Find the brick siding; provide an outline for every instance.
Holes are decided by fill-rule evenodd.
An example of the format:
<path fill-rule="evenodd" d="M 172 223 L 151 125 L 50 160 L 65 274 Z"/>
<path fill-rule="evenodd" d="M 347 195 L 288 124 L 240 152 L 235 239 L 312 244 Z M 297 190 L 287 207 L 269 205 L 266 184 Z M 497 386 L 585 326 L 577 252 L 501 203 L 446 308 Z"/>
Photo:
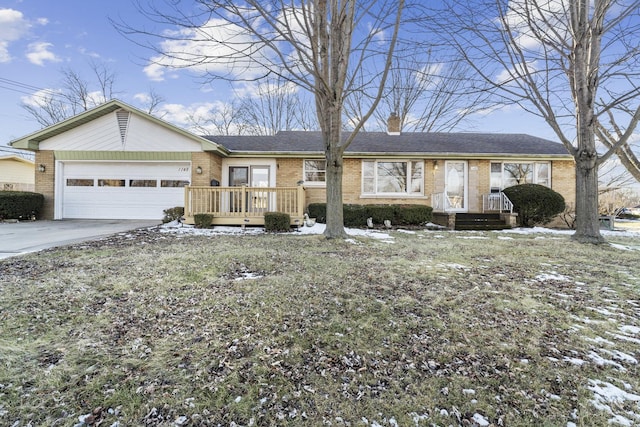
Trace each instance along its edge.
<path fill-rule="evenodd" d="M 34 191 L 44 195 L 44 202 L 43 209 L 40 215 L 40 219 L 54 219 L 54 202 L 55 180 L 55 166 L 54 151 L 37 151 L 35 155 L 35 182 Z M 45 168 L 45 172 L 39 172 L 38 167 L 43 164 Z"/>

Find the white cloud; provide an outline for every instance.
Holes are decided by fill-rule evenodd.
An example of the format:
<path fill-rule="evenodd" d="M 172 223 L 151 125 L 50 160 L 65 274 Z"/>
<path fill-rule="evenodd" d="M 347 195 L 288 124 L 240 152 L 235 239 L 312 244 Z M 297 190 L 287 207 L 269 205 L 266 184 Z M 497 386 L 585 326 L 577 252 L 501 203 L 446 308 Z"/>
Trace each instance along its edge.
<path fill-rule="evenodd" d="M 138 93 L 133 95 L 133 99 L 140 103 L 147 103 L 151 101 L 151 98 L 149 94 L 147 93 Z"/>
<path fill-rule="evenodd" d="M 499 73 L 496 77 L 496 83 L 503 85 L 510 85 L 515 81 L 522 80 L 519 76 L 526 75 L 531 75 L 535 74 L 538 70 L 538 64 L 536 60 L 523 64 L 515 64 L 511 69 L 505 69 Z"/>
<path fill-rule="evenodd" d="M 255 40 L 247 31 L 222 19 L 212 19 L 199 28 L 191 29 L 168 30 L 163 33 L 166 37 L 159 47 L 163 54 L 152 57 L 148 66 L 143 70 L 151 80 L 160 81 L 165 80 L 167 70 L 185 68 L 201 73 L 221 74 L 238 78 L 250 78 L 265 71 L 259 64 L 264 57 Z M 252 56 L 252 60 L 247 59 L 247 52 Z"/>
<path fill-rule="evenodd" d="M 31 25 L 28 20 L 25 19 L 23 14 L 19 11 L 11 9 L 0 9 L 0 63 L 11 62 L 11 56 L 9 50 L 9 43 L 18 40 L 27 33 Z"/>
<path fill-rule="evenodd" d="M 238 124 L 230 120 L 233 109 L 228 103 L 221 101 L 201 103 L 194 103 L 189 105 L 175 104 L 164 104 L 153 114 L 168 122 L 191 131 L 197 134 L 208 134 L 213 135 L 220 134 L 222 129 L 233 134 L 238 133 Z"/>
<path fill-rule="evenodd" d="M 201 122 L 210 119 L 214 112 L 222 107 L 224 103 L 220 101 L 216 102 L 202 103 L 191 104 L 187 106 L 180 104 L 164 104 L 159 111 L 164 120 L 183 127 L 191 126 L 195 122 Z"/>
<path fill-rule="evenodd" d="M 240 98 L 248 97 L 249 98 L 261 98 L 270 95 L 274 96 L 285 95 L 293 95 L 299 92 L 300 88 L 298 84 L 291 82 L 283 82 L 279 83 L 274 81 L 270 81 L 255 82 L 241 82 L 234 86 L 234 93 Z"/>
<path fill-rule="evenodd" d="M 4 41 L 0 41 L 0 63 L 4 63 L 12 61 L 11 60 L 11 56 L 8 49 L 9 43 Z"/>
<path fill-rule="evenodd" d="M 13 41 L 18 39 L 28 31 L 31 25 L 24 17 L 24 15 L 19 11 L 11 9 L 0 9 L 0 40 L 7 41 Z"/>
<path fill-rule="evenodd" d="M 527 0 L 509 0 L 509 9 L 505 18 L 505 23 L 514 34 L 514 40 L 519 47 L 526 50 L 536 50 L 540 48 L 542 44 L 541 38 L 545 38 L 558 41 L 559 38 L 565 38 L 567 34 L 567 20 L 568 16 L 566 0 L 539 0 L 535 1 Z"/>
<path fill-rule="evenodd" d="M 30 62 L 36 65 L 43 66 L 46 61 L 53 62 L 60 62 L 61 60 L 52 52 L 49 49 L 53 47 L 53 44 L 45 42 L 37 42 L 29 44 L 28 49 L 26 56 Z"/>
<path fill-rule="evenodd" d="M 62 90 L 50 89 L 46 88 L 35 92 L 27 96 L 22 96 L 21 101 L 26 105 L 37 108 L 47 104 L 50 99 L 55 96 L 62 93 Z"/>

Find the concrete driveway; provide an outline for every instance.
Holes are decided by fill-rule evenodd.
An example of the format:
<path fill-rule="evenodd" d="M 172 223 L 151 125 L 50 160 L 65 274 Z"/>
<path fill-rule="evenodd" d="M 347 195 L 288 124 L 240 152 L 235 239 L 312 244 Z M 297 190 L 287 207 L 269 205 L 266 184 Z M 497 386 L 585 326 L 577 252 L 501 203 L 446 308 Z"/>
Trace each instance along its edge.
<path fill-rule="evenodd" d="M 158 225 L 160 221 L 142 220 L 70 220 L 50 221 L 43 220 L 39 221 L 29 221 L 13 223 L 5 222 L 0 222 L 0 259 L 53 247 L 97 239 L 106 236 L 136 229 L 150 227 Z"/>

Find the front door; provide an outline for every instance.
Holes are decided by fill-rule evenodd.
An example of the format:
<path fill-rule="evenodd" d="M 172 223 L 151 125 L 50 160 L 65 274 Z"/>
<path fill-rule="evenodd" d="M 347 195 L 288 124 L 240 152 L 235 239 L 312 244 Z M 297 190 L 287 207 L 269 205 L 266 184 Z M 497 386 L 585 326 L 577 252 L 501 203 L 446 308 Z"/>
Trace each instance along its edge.
<path fill-rule="evenodd" d="M 269 205 L 268 192 L 266 191 L 255 190 L 254 188 L 265 187 L 269 187 L 270 174 L 270 170 L 269 166 L 229 166 L 229 185 L 233 187 L 245 186 L 251 188 L 243 196 L 239 190 L 231 193 L 231 212 L 241 212 L 241 200 L 244 196 L 245 201 L 244 212 L 264 212 L 268 210 Z"/>
<path fill-rule="evenodd" d="M 249 209 L 253 212 L 265 212 L 269 210 L 269 192 L 267 191 L 256 189 L 261 187 L 265 188 L 269 186 L 269 166 L 250 166 L 250 182 L 253 189 L 248 193 Z"/>
<path fill-rule="evenodd" d="M 234 187 L 239 187 L 248 186 L 249 180 L 249 167 L 245 166 L 229 166 L 229 186 Z M 238 189 L 230 192 L 230 211 L 237 213 L 246 211 L 246 201 L 244 207 L 242 201 L 246 196 L 242 194 L 242 190 Z"/>
<path fill-rule="evenodd" d="M 447 206 L 447 210 L 451 212 L 466 212 L 468 208 L 467 179 L 467 161 L 447 161 L 445 164 L 445 180 L 445 193 L 448 201 Z"/>

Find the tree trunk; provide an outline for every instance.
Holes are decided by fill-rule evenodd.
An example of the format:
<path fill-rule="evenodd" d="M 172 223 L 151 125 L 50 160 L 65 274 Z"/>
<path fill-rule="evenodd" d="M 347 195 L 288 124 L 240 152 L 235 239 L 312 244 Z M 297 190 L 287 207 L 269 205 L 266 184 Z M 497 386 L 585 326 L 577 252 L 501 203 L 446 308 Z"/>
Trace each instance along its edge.
<path fill-rule="evenodd" d="M 594 16 L 589 18 L 590 2 L 579 0 L 569 3 L 572 37 L 571 66 L 569 70 L 569 79 L 572 85 L 572 91 L 574 99 L 576 123 L 577 149 L 574 153 L 576 164 L 576 231 L 572 238 L 580 242 L 597 244 L 606 242 L 599 231 L 598 194 L 598 169 L 599 161 L 595 141 L 596 121 L 595 102 L 599 81 L 600 38 L 602 34 L 602 23 L 605 11 L 599 10 L 603 3 L 596 2 Z"/>
<path fill-rule="evenodd" d="M 343 157 L 336 143 L 334 143 L 327 147 L 325 154 L 326 156 L 326 227 L 324 235 L 327 239 L 338 238 L 346 238 L 347 235 L 344 229 L 343 212 L 343 193 L 342 189 L 343 167 Z"/>
<path fill-rule="evenodd" d="M 590 154 L 584 149 L 576 158 L 576 230 L 572 238 L 578 242 L 598 244 L 606 242 L 600 233 L 599 224 L 598 197 L 598 178 L 597 155 L 595 150 Z"/>

